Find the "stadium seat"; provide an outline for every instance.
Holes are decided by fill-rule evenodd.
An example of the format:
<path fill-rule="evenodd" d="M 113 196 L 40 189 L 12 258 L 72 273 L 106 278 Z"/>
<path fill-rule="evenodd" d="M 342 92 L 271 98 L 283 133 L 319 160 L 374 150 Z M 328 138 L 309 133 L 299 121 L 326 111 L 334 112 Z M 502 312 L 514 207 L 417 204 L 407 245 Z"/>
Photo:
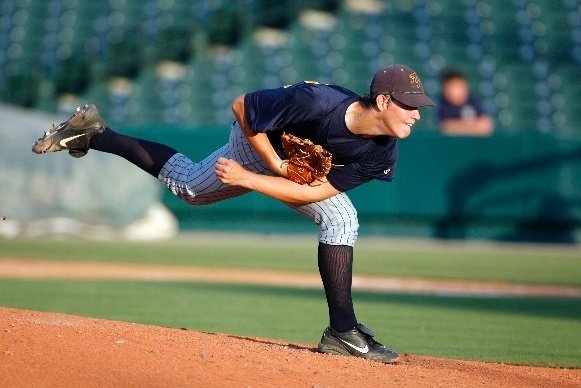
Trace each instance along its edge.
<path fill-rule="evenodd" d="M 581 97 L 581 85 L 578 81 L 579 75 L 579 66 L 572 64 L 568 64 L 557 68 L 551 76 L 549 80 L 549 84 L 554 91 L 551 101 L 555 111 L 553 118 L 555 125 L 555 132 L 562 134 L 581 134 L 581 112 L 578 108 L 576 103 Z"/>
<path fill-rule="evenodd" d="M 187 77 L 186 82 L 191 89 L 191 93 L 186 100 L 191 113 L 187 119 L 187 125 L 200 125 L 214 123 L 226 124 L 232 119 L 230 105 L 234 97 L 243 92 L 235 85 L 231 84 L 232 67 L 235 56 L 235 52 L 230 48 L 217 46 L 211 49 L 208 55 L 198 57 L 188 63 L 189 71 L 191 75 Z"/>
<path fill-rule="evenodd" d="M 280 53 L 287 40 L 286 34 L 279 30 L 273 29 L 261 28 L 254 32 L 252 36 L 237 47 L 234 51 L 237 58 L 230 75 L 230 83 L 241 90 L 254 90 L 262 88 L 268 88 L 277 87 L 282 85 L 281 72 L 284 67 L 288 66 L 289 58 Z"/>
<path fill-rule="evenodd" d="M 518 55 L 518 50 L 522 43 L 520 36 L 519 29 L 523 26 L 518 23 L 517 16 L 517 9 L 512 2 L 508 2 L 503 0 L 492 0 L 490 1 L 478 1 L 476 7 L 478 13 L 481 18 L 480 28 L 483 35 L 482 47 L 485 54 L 494 56 L 498 62 L 508 63 L 520 61 Z"/>
<path fill-rule="evenodd" d="M 575 19 L 570 17 L 566 9 L 555 2 L 538 1 L 529 3 L 529 6 L 533 11 L 534 19 L 533 30 L 540 40 L 540 53 L 548 58 L 551 64 L 558 65 L 562 63 L 571 61 L 573 58 L 572 54 Z"/>
<path fill-rule="evenodd" d="M 495 100 L 499 109 L 498 114 L 499 121 L 504 130 L 511 131 L 533 131 L 537 129 L 538 120 L 541 116 L 538 104 L 540 97 L 536 86 L 542 82 L 540 75 L 533 70 L 533 66 L 526 64 L 503 65 L 497 69 L 497 73 L 494 79 L 497 92 Z"/>
<path fill-rule="evenodd" d="M 3 12 L 11 12 L 2 19 L 5 24 L 3 43 L 5 49 L 2 53 L 2 73 L 3 81 L 0 88 L 2 99 L 17 104 L 25 106 L 34 106 L 37 98 L 38 87 L 42 78 L 42 69 L 40 65 L 40 55 L 43 43 L 43 38 L 45 34 L 45 26 L 43 22 L 46 18 L 47 12 L 47 3 L 28 0 L 13 2 L 8 2 L 2 6 Z"/>
<path fill-rule="evenodd" d="M 430 1 L 426 7 L 430 17 L 432 35 L 457 46 L 466 47 L 470 41 L 467 31 L 469 25 L 466 16 L 467 10 L 465 6 L 462 2 L 447 0 L 442 1 Z"/>
<path fill-rule="evenodd" d="M 102 108 L 116 120 L 158 121 L 181 124 L 227 123 L 231 118 L 230 103 L 234 97 L 248 90 L 294 83 L 306 79 L 340 84 L 361 93 L 367 92 L 370 77 L 379 67 L 394 63 L 404 63 L 421 73 L 426 91 L 433 95 L 439 91 L 438 76 L 443 68 L 456 67 L 465 72 L 492 114 L 499 114 L 499 123 L 513 129 L 520 126 L 545 131 L 552 117 L 556 130 L 571 129 L 581 121 L 573 108 L 558 105 L 565 98 L 577 98 L 576 79 L 571 77 L 581 66 L 581 18 L 578 0 L 412 0 L 391 2 L 354 0 L 337 1 L 329 0 L 274 3 L 254 2 L 234 3 L 225 8 L 212 0 L 110 0 L 106 2 L 90 2 L 75 0 L 2 0 L 0 5 L 0 97 L 5 101 L 48 109 L 57 109 L 59 97 L 71 95 L 101 101 Z M 156 71 L 157 66 L 168 59 L 185 64 L 186 77 L 178 81 L 167 80 Z M 552 79 L 570 79 L 556 88 L 546 82 L 551 69 Z M 132 85 L 130 95 L 119 94 L 123 79 Z M 110 106 L 121 106 L 116 113 L 108 110 Z M 278 30 L 259 28 L 265 26 L 279 26 Z"/>

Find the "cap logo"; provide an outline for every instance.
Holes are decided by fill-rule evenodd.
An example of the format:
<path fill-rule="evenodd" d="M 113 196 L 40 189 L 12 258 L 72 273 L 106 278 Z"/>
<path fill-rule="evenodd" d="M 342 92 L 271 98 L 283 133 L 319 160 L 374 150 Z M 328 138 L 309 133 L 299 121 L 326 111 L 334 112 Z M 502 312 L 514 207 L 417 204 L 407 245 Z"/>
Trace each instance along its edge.
<path fill-rule="evenodd" d="M 421 88 L 421 82 L 419 76 L 415 72 L 409 75 L 410 83 L 413 86 L 411 87 Z"/>

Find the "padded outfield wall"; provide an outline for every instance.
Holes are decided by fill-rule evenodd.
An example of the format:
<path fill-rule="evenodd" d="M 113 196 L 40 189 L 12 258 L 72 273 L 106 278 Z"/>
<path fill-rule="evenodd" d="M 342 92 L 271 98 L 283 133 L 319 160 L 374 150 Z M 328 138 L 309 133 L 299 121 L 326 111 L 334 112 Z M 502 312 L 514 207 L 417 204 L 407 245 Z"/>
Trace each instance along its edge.
<path fill-rule="evenodd" d="M 448 239 L 464 239 L 471 238 L 518 241 L 534 241 L 568 243 L 581 241 L 581 137 L 563 138 L 535 133 L 499 134 L 486 138 L 446 137 L 434 132 L 423 132 L 416 130 L 409 139 L 399 142 L 400 158 L 394 181 L 389 184 L 373 182 L 351 191 L 350 196 L 358 209 L 362 235 L 434 237 Z M 315 233 L 316 227 L 278 202 L 254 193 L 218 204 L 204 207 L 192 207 L 178 200 L 167 191 L 162 200 L 178 217 L 182 230 L 214 229 L 219 230 L 258 231 L 278 233 L 290 232 Z M 163 128 L 136 128 L 126 132 L 168 143 L 198 161 L 226 141 L 229 129 L 221 127 L 208 127 L 191 129 Z"/>

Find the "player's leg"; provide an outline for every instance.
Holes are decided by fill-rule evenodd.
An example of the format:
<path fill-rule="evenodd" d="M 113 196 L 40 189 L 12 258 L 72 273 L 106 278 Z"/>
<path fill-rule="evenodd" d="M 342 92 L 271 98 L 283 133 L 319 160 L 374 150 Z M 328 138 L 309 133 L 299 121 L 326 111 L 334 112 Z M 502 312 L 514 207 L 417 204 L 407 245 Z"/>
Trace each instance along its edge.
<path fill-rule="evenodd" d="M 166 145 L 126 135 L 117 132 L 106 126 L 103 133 L 96 135 L 92 137 L 89 144 L 89 148 L 95 150 L 109 153 L 121 156 L 146 172 L 157 178 L 161 169 L 170 158 L 178 152 L 174 149 Z"/>
<path fill-rule="evenodd" d="M 339 331 L 343 331 L 356 325 L 357 321 L 354 311 L 351 295 L 353 251 L 358 232 L 359 225 L 356 210 L 347 195 L 343 193 L 323 201 L 302 206 L 288 205 L 293 209 L 310 218 L 319 226 L 318 266 L 325 290 L 329 311 L 330 322 L 332 327 Z"/>
<path fill-rule="evenodd" d="M 82 108 L 78 108 L 68 120 L 58 125 L 55 125 L 33 144 L 32 150 L 36 153 L 54 152 L 64 150 L 68 150 L 72 157 L 81 157 L 86 155 L 90 148 L 105 152 L 116 154 L 123 157 L 147 172 L 156 177 L 167 160 L 178 151 L 165 145 L 148 141 L 117 133 L 108 127 L 94 105 L 87 105 Z"/>
<path fill-rule="evenodd" d="M 176 196 L 192 205 L 207 205 L 247 193 L 247 189 L 224 184 L 215 176 L 214 167 L 219 157 L 234 159 L 248 170 L 258 173 L 262 173 L 267 169 L 260 157 L 252 148 L 242 133 L 238 124 L 234 122 L 232 126 L 228 143 L 223 146 L 199 162 L 194 162 L 188 157 L 164 145 L 119 134 L 107 128 L 103 134 L 94 137 L 91 142 L 91 148 L 102 151 L 116 154 L 125 158 L 156 177 Z"/>
<path fill-rule="evenodd" d="M 250 171 L 257 173 L 270 173 L 262 159 L 249 143 L 237 123 L 233 122 L 228 143 L 210 155 L 200 162 L 195 163 L 181 153 L 174 154 L 165 164 L 159 173 L 158 179 L 164 183 L 173 194 L 193 205 L 207 205 L 249 192 L 246 188 L 224 185 L 217 177 L 214 171 L 214 167 L 217 161 L 221 157 L 233 159 Z"/>
<path fill-rule="evenodd" d="M 232 128 L 229 142 L 202 161 L 196 163 L 169 146 L 117 133 L 106 125 L 94 105 L 88 105 L 83 108 L 79 108 L 70 119 L 48 131 L 33 144 L 33 152 L 40 153 L 68 150 L 72 156 L 81 157 L 87 153 L 89 148 L 121 156 L 160 180 L 177 196 L 191 204 L 205 205 L 246 193 L 248 190 L 223 184 L 215 176 L 214 165 L 219 157 L 233 158 L 246 168 L 257 173 L 264 172 L 266 166 L 249 144 L 236 123 Z"/>
<path fill-rule="evenodd" d="M 356 210 L 346 194 L 343 193 L 322 201 L 302 206 L 287 205 L 312 219 L 319 227 L 318 265 L 325 292 L 329 311 L 330 325 L 323 334 L 318 350 L 324 353 L 351 355 L 391 363 L 397 361 L 398 357 L 397 353 L 385 347 L 373 339 L 374 333 L 364 326 L 358 323 L 354 311 L 351 291 L 352 285 L 353 251 L 358 232 L 359 225 Z"/>

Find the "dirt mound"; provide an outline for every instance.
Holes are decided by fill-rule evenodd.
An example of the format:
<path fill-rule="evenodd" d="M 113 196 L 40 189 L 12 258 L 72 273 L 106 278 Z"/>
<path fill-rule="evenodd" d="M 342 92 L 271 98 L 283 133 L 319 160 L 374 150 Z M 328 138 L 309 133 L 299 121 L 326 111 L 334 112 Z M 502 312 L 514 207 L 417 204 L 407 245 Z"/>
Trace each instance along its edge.
<path fill-rule="evenodd" d="M 263 339 L 206 333 L 58 314 L 0 308 L 0 386 L 34 386 L 123 387 L 128 386 L 151 387 L 200 386 L 210 387 L 241 386 L 247 387 L 280 386 L 324 387 L 355 386 L 377 387 L 384 386 L 509 386 L 514 387 L 581 386 L 581 370 L 572 370 L 515 366 L 404 355 L 398 365 L 386 365 L 353 358 L 323 355 L 314 352 L 314 345 L 299 345 Z"/>

